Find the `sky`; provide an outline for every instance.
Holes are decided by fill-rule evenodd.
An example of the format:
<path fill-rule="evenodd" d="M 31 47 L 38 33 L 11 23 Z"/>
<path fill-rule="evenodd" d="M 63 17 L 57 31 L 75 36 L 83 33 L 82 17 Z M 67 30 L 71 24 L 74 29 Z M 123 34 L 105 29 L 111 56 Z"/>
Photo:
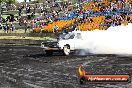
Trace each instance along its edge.
<path fill-rule="evenodd" d="M 16 0 L 19 2 L 23 2 L 25 0 Z M 26 0 L 28 1 L 30 0 L 28 0 Z M 34 0 L 31 0 L 32 1 Z"/>
<path fill-rule="evenodd" d="M 19 2 L 23 2 L 25 0 L 16 0 Z"/>

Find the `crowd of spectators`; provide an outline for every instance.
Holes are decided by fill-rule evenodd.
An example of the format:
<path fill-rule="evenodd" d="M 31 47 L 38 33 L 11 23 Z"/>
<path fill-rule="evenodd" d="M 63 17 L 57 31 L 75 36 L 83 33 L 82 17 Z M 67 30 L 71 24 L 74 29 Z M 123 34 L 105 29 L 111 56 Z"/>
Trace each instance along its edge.
<path fill-rule="evenodd" d="M 67 20 L 77 17 L 81 20 L 76 21 L 75 24 L 73 24 L 69 25 L 72 30 L 74 29 L 75 30 L 78 24 L 79 23 L 83 23 L 88 22 L 86 21 L 92 22 L 92 19 L 88 18 L 91 16 L 98 16 L 102 15 L 106 16 L 106 19 L 111 19 L 112 21 L 107 23 L 110 25 L 116 25 L 120 24 L 120 21 L 125 20 L 125 19 L 130 22 L 130 18 L 126 17 L 129 13 L 130 14 L 132 7 L 132 3 L 131 1 L 126 3 L 125 0 L 110 0 L 110 2 L 102 3 L 100 2 L 103 0 L 94 0 L 94 1 L 90 6 L 89 4 L 89 9 L 85 9 L 84 6 L 85 5 L 86 5 L 86 2 L 91 2 L 91 0 L 79 0 L 76 2 L 67 1 L 63 2 L 58 2 L 55 0 L 46 0 L 46 1 L 42 3 L 28 4 L 30 3 L 23 4 L 19 4 L 19 3 L 15 5 L 15 4 L 8 5 L 7 11 L 12 10 L 14 10 L 18 12 L 18 16 L 11 15 L 4 19 L 1 16 L 0 21 L 0 26 L 2 26 L 2 22 L 5 22 L 3 27 L 5 31 L 9 30 L 10 28 L 13 32 L 14 28 L 15 30 L 14 21 L 19 22 L 20 27 L 21 26 L 25 26 L 25 33 L 27 29 L 28 28 L 32 28 L 41 27 L 58 20 Z M 55 24 L 53 27 L 53 32 L 55 32 L 58 28 L 57 24 L 56 26 Z M 67 29 L 67 25 L 66 27 L 65 25 L 63 29 Z M 23 14 L 27 14 L 25 16 L 21 15 Z M 38 13 L 39 13 L 37 16 L 35 15 Z M 9 25 L 8 22 L 11 22 Z M 85 4 L 84 3 L 85 1 Z"/>

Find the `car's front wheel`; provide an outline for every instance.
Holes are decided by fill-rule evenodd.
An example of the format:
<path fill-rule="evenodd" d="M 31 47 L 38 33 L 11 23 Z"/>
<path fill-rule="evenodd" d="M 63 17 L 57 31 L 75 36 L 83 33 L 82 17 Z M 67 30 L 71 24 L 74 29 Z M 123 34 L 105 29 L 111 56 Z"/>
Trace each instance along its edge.
<path fill-rule="evenodd" d="M 68 56 L 68 54 L 69 56 L 71 52 L 70 47 L 71 46 L 65 45 L 63 49 L 64 55 Z"/>

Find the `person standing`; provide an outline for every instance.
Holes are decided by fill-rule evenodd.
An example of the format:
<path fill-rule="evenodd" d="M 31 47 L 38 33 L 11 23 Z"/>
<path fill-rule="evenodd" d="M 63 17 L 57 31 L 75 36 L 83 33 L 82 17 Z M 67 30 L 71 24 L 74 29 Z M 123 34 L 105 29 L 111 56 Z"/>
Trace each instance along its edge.
<path fill-rule="evenodd" d="M 56 25 L 54 26 L 53 27 L 53 33 L 56 33 L 58 31 L 59 27 Z"/>
<path fill-rule="evenodd" d="M 15 27 L 15 26 L 12 22 L 10 26 L 11 31 L 14 31 Z"/>
<path fill-rule="evenodd" d="M 25 34 L 27 31 L 27 27 L 28 29 L 27 25 L 27 21 L 28 20 L 24 19 L 24 23 L 25 29 Z"/>
<path fill-rule="evenodd" d="M 33 18 L 32 23 L 32 28 L 35 28 L 35 20 Z"/>

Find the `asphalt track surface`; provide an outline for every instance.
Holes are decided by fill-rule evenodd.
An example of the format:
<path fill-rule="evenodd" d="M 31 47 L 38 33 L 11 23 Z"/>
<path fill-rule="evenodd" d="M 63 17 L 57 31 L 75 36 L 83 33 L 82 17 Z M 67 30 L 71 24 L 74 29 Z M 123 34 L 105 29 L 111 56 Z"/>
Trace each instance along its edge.
<path fill-rule="evenodd" d="M 77 69 L 80 64 L 82 64 L 89 74 L 128 74 L 132 75 L 132 57 L 121 56 L 111 55 L 96 55 L 80 56 L 76 55 L 64 56 L 55 54 L 52 56 L 46 56 L 40 46 L 32 45 L 0 45 L 0 88 L 50 88 L 132 88 L 132 83 L 108 83 L 110 84 L 102 83 L 88 83 L 84 85 L 80 85 L 78 81 L 77 73 Z"/>

